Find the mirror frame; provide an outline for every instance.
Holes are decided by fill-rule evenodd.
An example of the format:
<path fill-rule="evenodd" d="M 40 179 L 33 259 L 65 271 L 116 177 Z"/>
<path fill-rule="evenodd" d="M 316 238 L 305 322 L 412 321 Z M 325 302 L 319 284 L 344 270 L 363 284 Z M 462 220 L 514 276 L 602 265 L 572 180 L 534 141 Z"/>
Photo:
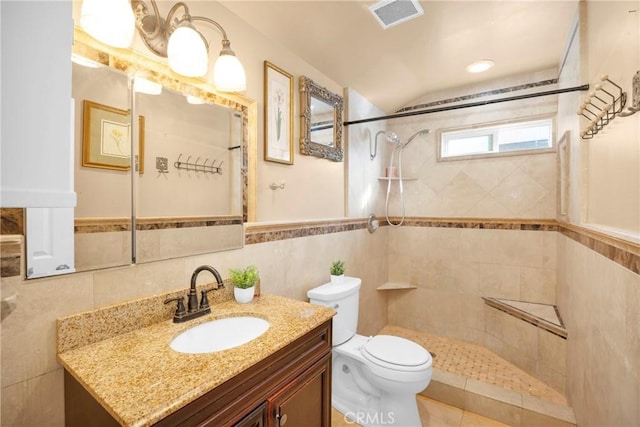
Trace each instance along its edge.
<path fill-rule="evenodd" d="M 314 156 L 328 159 L 333 161 L 340 162 L 343 160 L 343 150 L 342 146 L 343 128 L 343 97 L 332 92 L 318 85 L 310 79 L 304 76 L 300 76 L 299 83 L 301 113 L 300 148 L 300 154 Z M 312 97 L 322 101 L 334 107 L 334 146 L 329 146 L 313 142 L 311 139 L 311 99 Z"/>

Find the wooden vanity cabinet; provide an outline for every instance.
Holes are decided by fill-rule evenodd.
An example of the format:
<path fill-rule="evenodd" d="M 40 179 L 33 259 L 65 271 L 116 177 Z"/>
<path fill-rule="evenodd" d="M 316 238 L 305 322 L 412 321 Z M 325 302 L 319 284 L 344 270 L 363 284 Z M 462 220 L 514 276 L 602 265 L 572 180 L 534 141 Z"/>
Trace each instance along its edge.
<path fill-rule="evenodd" d="M 178 426 L 221 427 L 225 426 L 242 427 L 330 427 L 331 420 L 331 319 L 293 342 L 156 423 L 158 427 Z M 116 426 L 120 424 L 65 370 L 65 399 L 66 423 L 67 427 L 106 426 Z"/>
<path fill-rule="evenodd" d="M 331 376 L 331 355 L 329 354 L 298 378 L 287 385 L 281 390 L 267 400 L 268 427 L 285 426 L 318 427 L 328 427 L 331 423 L 330 413 L 331 399 L 331 392 L 329 384 Z"/>

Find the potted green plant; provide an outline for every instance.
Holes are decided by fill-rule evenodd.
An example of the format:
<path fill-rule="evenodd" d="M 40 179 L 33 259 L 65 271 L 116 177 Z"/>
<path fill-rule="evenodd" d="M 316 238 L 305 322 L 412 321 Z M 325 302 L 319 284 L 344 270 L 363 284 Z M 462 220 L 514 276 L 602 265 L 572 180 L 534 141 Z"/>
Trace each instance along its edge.
<path fill-rule="evenodd" d="M 340 260 L 332 262 L 330 269 L 331 282 L 334 284 L 340 284 L 344 275 L 345 268 L 344 266 L 344 262 Z"/>
<path fill-rule="evenodd" d="M 247 303 L 253 300 L 255 289 L 255 285 L 259 278 L 259 273 L 257 268 L 255 265 L 251 265 L 243 269 L 230 269 L 229 272 L 231 281 L 234 287 L 234 296 L 237 302 L 242 303 Z"/>

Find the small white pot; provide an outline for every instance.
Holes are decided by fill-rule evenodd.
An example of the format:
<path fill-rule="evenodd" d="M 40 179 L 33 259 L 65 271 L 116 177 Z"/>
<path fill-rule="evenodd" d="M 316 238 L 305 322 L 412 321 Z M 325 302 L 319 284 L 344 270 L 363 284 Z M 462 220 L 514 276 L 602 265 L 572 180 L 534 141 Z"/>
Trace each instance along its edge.
<path fill-rule="evenodd" d="M 330 275 L 332 285 L 333 284 L 341 284 L 344 277 L 344 273 L 343 275 Z"/>
<path fill-rule="evenodd" d="M 254 296 L 255 288 L 255 286 L 252 286 L 252 287 L 244 289 L 236 287 L 234 287 L 234 296 L 235 298 L 238 303 L 247 303 L 251 302 Z"/>

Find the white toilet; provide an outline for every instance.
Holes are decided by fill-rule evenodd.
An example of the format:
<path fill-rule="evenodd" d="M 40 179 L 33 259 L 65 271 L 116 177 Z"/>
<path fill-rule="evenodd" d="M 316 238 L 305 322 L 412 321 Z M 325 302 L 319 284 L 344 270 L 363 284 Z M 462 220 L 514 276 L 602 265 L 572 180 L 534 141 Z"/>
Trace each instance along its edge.
<path fill-rule="evenodd" d="M 311 303 L 333 308 L 338 313 L 333 319 L 332 390 L 332 406 L 355 422 L 366 427 L 377 426 L 416 427 L 421 425 L 415 395 L 425 389 L 431 380 L 432 372 L 432 357 L 427 350 L 410 340 L 390 335 L 378 335 L 370 338 L 355 334 L 358 320 L 360 278 L 344 277 L 341 284 L 328 283 L 308 291 L 307 295 Z"/>

